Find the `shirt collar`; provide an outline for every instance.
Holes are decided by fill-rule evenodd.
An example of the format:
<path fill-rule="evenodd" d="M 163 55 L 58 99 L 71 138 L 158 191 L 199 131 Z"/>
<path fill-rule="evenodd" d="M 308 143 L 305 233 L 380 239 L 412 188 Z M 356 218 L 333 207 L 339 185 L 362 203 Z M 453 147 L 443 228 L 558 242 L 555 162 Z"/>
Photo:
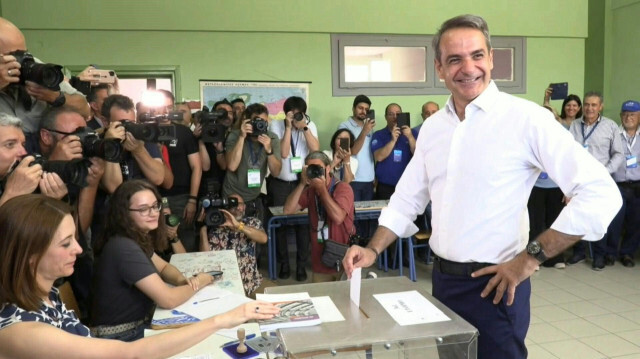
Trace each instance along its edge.
<path fill-rule="evenodd" d="M 499 90 L 492 79 L 489 84 L 485 90 L 468 105 L 472 105 L 484 111 L 484 112 L 488 112 L 491 108 L 498 100 Z M 456 114 L 455 108 L 452 96 L 449 96 L 446 106 L 447 111 L 452 114 Z"/>
<path fill-rule="evenodd" d="M 594 123 L 594 124 L 598 123 L 602 119 L 602 115 L 600 114 L 599 114 L 597 119 Z M 586 122 L 584 120 L 584 116 L 583 116 L 578 119 L 581 123 L 582 123 L 586 125 Z M 589 125 L 587 126 L 591 126 L 593 125 Z"/>

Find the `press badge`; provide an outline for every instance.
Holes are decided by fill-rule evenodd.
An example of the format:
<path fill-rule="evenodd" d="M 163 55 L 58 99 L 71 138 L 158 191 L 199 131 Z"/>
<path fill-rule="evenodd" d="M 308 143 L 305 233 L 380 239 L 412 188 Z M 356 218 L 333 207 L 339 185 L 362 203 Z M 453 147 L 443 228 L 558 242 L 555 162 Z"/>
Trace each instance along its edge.
<path fill-rule="evenodd" d="M 396 162 L 401 162 L 402 158 L 402 150 L 397 150 L 397 149 L 393 151 L 393 161 Z"/>
<path fill-rule="evenodd" d="M 325 226 L 325 222 L 319 219 L 318 224 L 317 237 L 318 243 L 321 243 L 325 241 L 323 240 L 329 238 L 328 233 L 328 226 Z"/>
<path fill-rule="evenodd" d="M 541 172 L 539 176 L 539 179 L 546 179 L 548 178 L 548 174 L 545 172 Z"/>
<path fill-rule="evenodd" d="M 290 160 L 290 164 L 292 173 L 298 173 L 302 172 L 303 162 L 302 158 L 300 157 L 292 157 Z"/>
<path fill-rule="evenodd" d="M 248 187 L 251 188 L 259 187 L 261 186 L 260 175 L 260 170 L 258 169 L 249 169 L 247 173 Z"/>
<path fill-rule="evenodd" d="M 629 168 L 636 168 L 638 167 L 637 158 L 636 156 L 627 156 L 626 159 L 626 167 Z"/>
<path fill-rule="evenodd" d="M 589 146 L 588 144 L 584 144 L 583 147 L 588 150 Z"/>

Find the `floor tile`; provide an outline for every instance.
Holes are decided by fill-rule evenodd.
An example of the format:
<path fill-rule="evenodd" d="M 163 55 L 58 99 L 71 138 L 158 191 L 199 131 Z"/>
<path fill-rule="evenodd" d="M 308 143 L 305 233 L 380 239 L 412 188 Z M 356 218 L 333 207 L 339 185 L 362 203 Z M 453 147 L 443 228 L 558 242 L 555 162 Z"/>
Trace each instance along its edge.
<path fill-rule="evenodd" d="M 558 307 L 562 308 L 570 312 L 579 317 L 586 317 L 590 316 L 601 315 L 610 313 L 608 310 L 588 301 L 583 301 L 581 302 L 569 303 L 559 304 Z"/>
<path fill-rule="evenodd" d="M 616 335 L 612 334 L 608 334 L 587 338 L 581 338 L 580 341 L 584 343 L 610 358 L 617 356 L 635 354 L 640 354 L 640 347 L 639 347 Z"/>
<path fill-rule="evenodd" d="M 528 357 L 530 358 L 541 359 L 556 359 L 558 358 L 554 355 L 550 353 L 542 347 L 537 345 L 528 345 L 527 347 L 528 353 Z"/>
<path fill-rule="evenodd" d="M 611 297 L 607 298 L 599 299 L 589 301 L 612 312 L 623 312 L 635 310 L 640 309 L 637 305 L 618 297 Z"/>
<path fill-rule="evenodd" d="M 543 348 L 560 359 L 607 359 L 605 355 L 576 339 L 570 340 L 546 343 Z"/>
<path fill-rule="evenodd" d="M 580 318 L 576 318 L 571 320 L 554 322 L 550 324 L 568 334 L 572 337 L 577 338 L 591 337 L 601 335 L 609 334 L 608 331 L 584 319 Z"/>
<path fill-rule="evenodd" d="M 536 295 L 546 300 L 552 304 L 558 304 L 574 302 L 582 301 L 583 299 L 563 289 L 555 289 L 553 290 L 549 290 L 536 293 Z"/>
<path fill-rule="evenodd" d="M 616 335 L 638 346 L 640 346 L 640 330 L 632 330 L 634 331 L 622 332 L 616 333 Z"/>
<path fill-rule="evenodd" d="M 537 344 L 542 344 L 550 342 L 563 340 L 570 339 L 570 335 L 555 327 L 547 323 L 531 324 L 527 336 L 527 337 Z"/>
<path fill-rule="evenodd" d="M 541 319 L 547 322 L 566 320 L 578 318 L 573 314 L 566 310 L 554 305 L 550 305 L 548 306 L 544 306 L 533 308 L 530 311 Z"/>
<path fill-rule="evenodd" d="M 640 324 L 634 322 L 630 320 L 624 318 L 616 314 L 611 313 L 603 315 L 587 317 L 585 319 L 592 323 L 597 325 L 612 333 L 615 333 L 640 329 Z"/>

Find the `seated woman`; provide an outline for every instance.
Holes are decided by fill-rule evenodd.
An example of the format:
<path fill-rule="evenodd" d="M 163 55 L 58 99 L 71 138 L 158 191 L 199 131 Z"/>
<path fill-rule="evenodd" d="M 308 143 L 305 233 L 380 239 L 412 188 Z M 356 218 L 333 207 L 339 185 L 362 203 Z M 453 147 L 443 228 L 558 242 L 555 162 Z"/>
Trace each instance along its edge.
<path fill-rule="evenodd" d="M 257 217 L 245 217 L 245 205 L 241 196 L 237 194 L 232 194 L 228 198 L 234 198 L 239 202 L 237 206 L 228 210 L 220 209 L 225 218 L 225 222 L 221 226 L 202 227 L 200 234 L 200 251 L 235 250 L 242 279 L 245 293 L 250 296 L 261 285 L 262 277 L 257 268 L 256 251 L 256 243 L 261 244 L 267 243 L 268 236 L 262 227 L 262 223 Z"/>
<path fill-rule="evenodd" d="M 210 274 L 202 273 L 190 278 L 185 278 L 179 270 L 158 256 L 153 250 L 161 251 L 167 247 L 167 238 L 165 220 L 160 214 L 162 208 L 160 195 L 154 186 L 143 180 L 124 181 L 111 196 L 104 236 L 96 247 L 97 259 L 94 275 L 92 316 L 93 334 L 98 337 L 131 341 L 142 337 L 156 303 L 161 308 L 171 309 L 187 301 L 199 289 L 212 283 L 214 279 Z"/>
<path fill-rule="evenodd" d="M 75 238 L 76 229 L 68 204 L 40 195 L 31 194 L 13 198 L 0 207 L 0 261 L 0 356 L 14 358 L 132 358 L 136 357 L 151 358 L 162 358 L 172 356 L 196 344 L 222 328 L 231 328 L 251 319 L 270 319 L 279 310 L 271 304 L 264 302 L 253 302 L 242 305 L 228 312 L 185 327 L 130 343 L 120 341 L 89 338 L 91 332 L 77 318 L 73 311 L 68 311 L 60 299 L 58 290 L 53 286 L 55 279 L 72 275 L 76 258 L 82 250 Z"/>
<path fill-rule="evenodd" d="M 352 132 L 347 129 L 338 129 L 332 136 L 330 143 L 331 151 L 323 151 L 331 160 L 331 168 L 334 178 L 349 184 L 353 179 L 358 167 L 358 161 L 355 157 L 351 157 L 351 150 L 355 143 L 355 138 Z M 348 143 L 347 149 L 341 147 L 341 141 Z"/>

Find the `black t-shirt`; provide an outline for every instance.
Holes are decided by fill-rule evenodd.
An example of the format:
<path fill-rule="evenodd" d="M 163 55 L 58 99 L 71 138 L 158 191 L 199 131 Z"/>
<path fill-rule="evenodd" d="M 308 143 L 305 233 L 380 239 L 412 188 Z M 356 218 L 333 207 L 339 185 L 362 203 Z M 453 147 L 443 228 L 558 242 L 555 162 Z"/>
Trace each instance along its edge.
<path fill-rule="evenodd" d="M 128 151 L 124 151 L 122 158 L 120 162 L 121 172 L 122 170 L 123 181 L 135 179 L 146 179 L 146 178 L 134 156 Z M 152 158 L 157 159 L 162 159 L 162 156 L 157 144 L 153 143 L 145 143 L 144 146 L 147 151 Z"/>
<path fill-rule="evenodd" d="M 219 166 L 217 162 L 217 157 L 216 150 L 213 143 L 205 143 L 205 147 L 209 156 L 210 160 L 210 169 L 207 171 L 203 171 L 199 194 L 203 195 L 213 191 L 213 193 L 220 194 L 222 190 L 222 184 L 223 184 L 226 171 L 222 170 Z"/>
<path fill-rule="evenodd" d="M 197 141 L 190 129 L 183 125 L 178 124 L 174 124 L 176 128 L 176 139 L 166 144 L 168 151 L 171 168 L 174 175 L 174 183 L 172 188 L 168 190 L 162 188 L 161 193 L 164 196 L 170 196 L 189 193 L 190 189 L 191 172 L 191 168 L 188 160 L 188 156 L 195 153 L 199 150 Z"/>
<path fill-rule="evenodd" d="M 144 319 L 153 307 L 154 302 L 136 287 L 135 283 L 157 272 L 151 260 L 137 243 L 128 238 L 116 236 L 109 239 L 104 246 L 96 265 L 94 276 L 94 293 L 92 317 L 92 325 L 116 325 Z"/>

